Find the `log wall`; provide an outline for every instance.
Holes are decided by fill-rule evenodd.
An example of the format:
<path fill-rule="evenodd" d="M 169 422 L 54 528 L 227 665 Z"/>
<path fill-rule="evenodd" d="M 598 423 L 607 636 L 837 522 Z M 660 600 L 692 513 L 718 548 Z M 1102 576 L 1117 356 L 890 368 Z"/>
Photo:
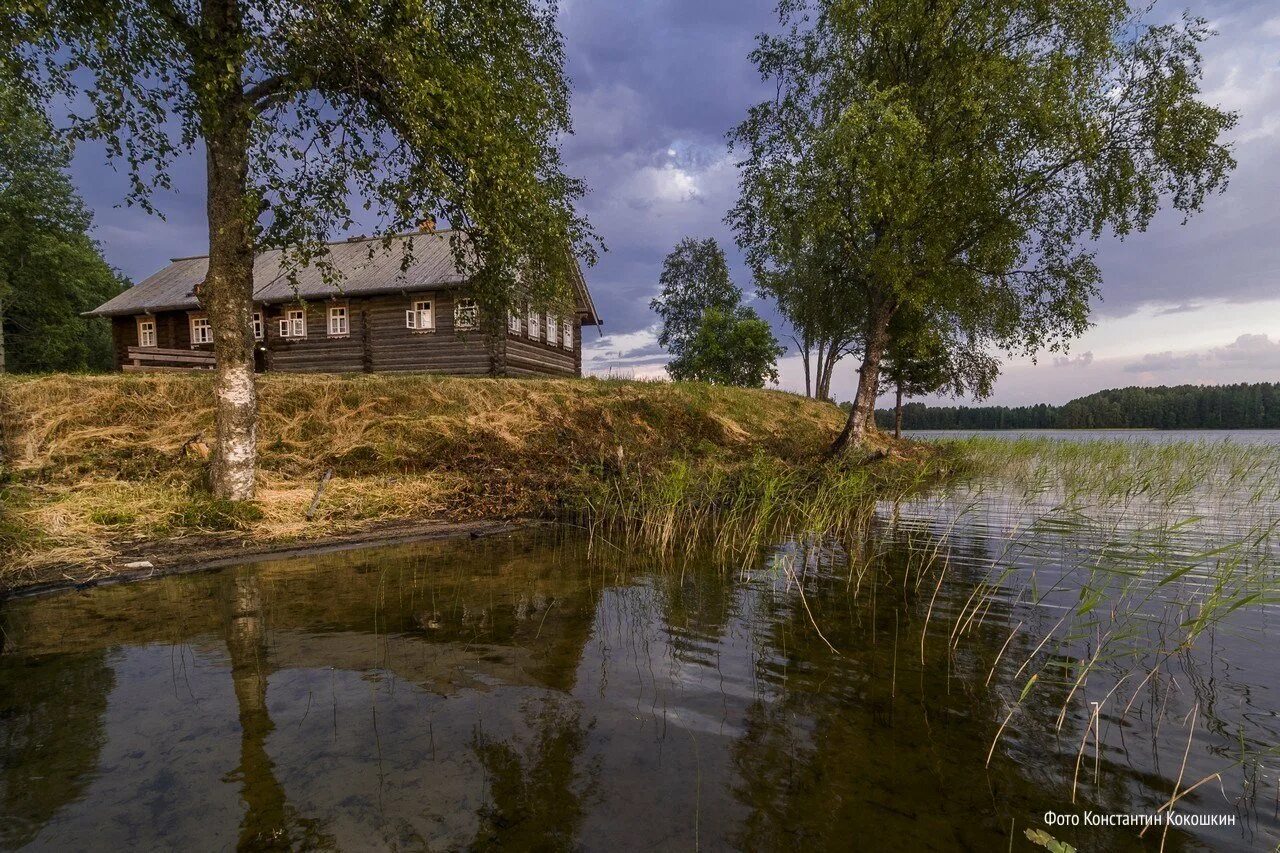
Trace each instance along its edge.
<path fill-rule="evenodd" d="M 264 319 L 265 339 L 258 343 L 260 369 L 290 372 L 361 372 L 416 371 L 458 375 L 581 376 L 581 320 L 575 320 L 573 348 L 569 349 L 545 341 L 545 323 L 537 340 L 528 338 L 522 321 L 520 334 L 509 333 L 491 349 L 478 331 L 459 335 L 454 328 L 454 295 L 448 290 L 310 302 L 305 305 L 307 333 L 305 338 L 282 337 L 278 322 L 299 304 L 288 304 L 259 307 Z M 197 312 L 176 311 L 155 314 L 158 347 L 165 348 L 191 348 L 190 315 Z M 111 318 L 117 370 L 127 361 L 127 347 L 139 345 L 136 316 Z M 405 314 L 416 300 L 431 299 L 436 328 L 429 330 L 407 329 Z M 345 335 L 328 335 L 329 307 L 336 304 L 347 305 L 349 329 Z M 208 344 L 197 349 L 212 349 Z"/>

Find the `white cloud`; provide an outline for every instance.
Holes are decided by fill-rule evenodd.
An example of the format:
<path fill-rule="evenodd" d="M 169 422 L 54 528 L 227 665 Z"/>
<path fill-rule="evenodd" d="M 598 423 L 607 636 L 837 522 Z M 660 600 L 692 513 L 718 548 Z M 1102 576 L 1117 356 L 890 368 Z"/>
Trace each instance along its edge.
<path fill-rule="evenodd" d="M 666 164 L 658 167 L 651 166 L 640 169 L 620 189 L 623 198 L 633 206 L 648 209 L 657 204 L 671 205 L 700 199 L 697 176 L 673 164 Z"/>
<path fill-rule="evenodd" d="M 1077 356 L 1059 356 L 1054 358 L 1052 364 L 1057 367 L 1087 367 L 1093 363 L 1094 355 L 1093 351 L 1087 351 Z"/>
<path fill-rule="evenodd" d="M 1231 343 L 1204 351 L 1194 351 L 1150 353 L 1124 367 L 1127 372 L 1156 373 L 1181 370 L 1194 367 L 1212 370 L 1236 370 L 1242 367 L 1257 370 L 1280 370 L 1280 339 L 1274 341 L 1266 334 L 1242 334 Z"/>
<path fill-rule="evenodd" d="M 595 340 L 583 339 L 583 366 L 586 373 L 593 375 L 618 375 L 639 378 L 656 378 L 665 377 L 666 354 L 657 344 L 658 328 L 656 324 L 647 328 L 625 333 L 609 334 Z"/>

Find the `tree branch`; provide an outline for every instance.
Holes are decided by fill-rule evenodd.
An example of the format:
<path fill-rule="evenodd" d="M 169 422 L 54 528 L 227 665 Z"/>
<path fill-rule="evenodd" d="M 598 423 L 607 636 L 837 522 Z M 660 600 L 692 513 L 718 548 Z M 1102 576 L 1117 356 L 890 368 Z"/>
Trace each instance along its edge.
<path fill-rule="evenodd" d="M 150 0 L 152 7 L 160 18 L 164 20 L 174 31 L 187 50 L 194 55 L 194 46 L 196 42 L 196 29 L 194 25 L 177 5 L 176 0 Z"/>

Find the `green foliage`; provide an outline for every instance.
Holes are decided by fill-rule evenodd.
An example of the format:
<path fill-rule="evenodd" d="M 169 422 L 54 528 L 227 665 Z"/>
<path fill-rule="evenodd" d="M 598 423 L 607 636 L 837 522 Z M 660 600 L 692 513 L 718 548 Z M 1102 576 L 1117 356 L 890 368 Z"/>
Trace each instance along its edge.
<path fill-rule="evenodd" d="M 709 309 L 732 311 L 740 304 L 742 293 L 731 280 L 724 253 L 714 238 L 702 240 L 683 238 L 665 259 L 663 269 L 659 279 L 660 295 L 651 301 L 650 306 L 662 319 L 662 328 L 659 333 L 658 343 L 678 356 L 698 332 L 703 312 Z"/>
<path fill-rule="evenodd" d="M 123 283 L 105 263 L 95 243 L 87 235 L 91 217 L 66 176 L 71 150 L 59 141 L 44 115 L 30 101 L 27 93 L 12 79 L 0 72 L 0 313 L 4 336 L 0 369 L 22 372 L 105 370 L 112 366 L 110 329 L 106 321 L 79 316 L 118 293 Z"/>
<path fill-rule="evenodd" d="M 911 429 L 1023 429 L 1116 428 L 1195 429 L 1280 429 L 1280 383 L 1242 384 L 1217 386 L 1189 385 L 1147 388 L 1135 387 L 1102 391 L 1073 400 L 1062 406 L 1051 405 L 970 407 L 931 406 L 915 403 L 904 406 L 904 427 Z M 892 425 L 893 411 L 881 410 L 876 412 L 877 422 L 883 426 Z"/>
<path fill-rule="evenodd" d="M 712 237 L 702 241 L 685 237 L 667 257 L 659 281 L 661 290 L 650 306 L 663 319 L 658 342 L 674 356 L 666 368 L 673 379 L 706 381 L 717 384 L 762 387 L 766 380 L 777 381 L 776 359 L 786 351 L 779 346 L 769 326 L 750 308 L 741 305 L 742 292 L 731 280 L 723 251 Z"/>
<path fill-rule="evenodd" d="M 174 511 L 168 522 L 172 528 L 186 530 L 217 531 L 248 530 L 254 522 L 264 519 L 263 510 L 251 502 L 227 500 L 197 493 L 187 502 Z M 127 523 L 126 519 L 119 517 L 114 520 L 115 525 Z"/>
<path fill-rule="evenodd" d="M 383 233 L 407 231 L 433 216 L 469 233 L 454 239 L 455 257 L 473 276 L 474 293 L 501 318 L 518 293 L 544 303 L 564 299 L 573 278 L 572 253 L 593 261 L 599 243 L 573 206 L 586 187 L 563 171 L 557 140 L 570 129 L 568 89 L 554 6 L 535 0 L 498 0 L 461 4 L 440 0 L 323 0 L 305 3 L 247 0 L 237 3 L 184 4 L 163 0 L 68 1 L 0 6 L 0 34 L 21 34 L 15 60 L 45 94 L 88 105 L 70 118 L 72 138 L 101 140 L 132 178 L 127 201 L 153 211 L 154 190 L 169 188 L 171 163 L 203 140 L 211 151 L 210 193 L 230 186 L 237 210 L 219 211 L 248 224 L 255 248 L 286 247 L 290 268 L 313 262 L 337 280 L 323 258 L 326 238 L 355 226 L 357 209 Z"/>
<path fill-rule="evenodd" d="M 762 35 L 752 58 L 778 94 L 752 108 L 731 138 L 741 153 L 741 198 L 729 217 L 756 273 L 787 270 L 800 255 L 828 265 L 828 279 L 844 293 L 827 310 L 833 314 L 858 305 L 851 319 L 865 361 L 857 408 L 870 409 L 892 317 L 901 309 L 923 311 L 934 323 L 961 325 L 979 311 L 982 333 L 1011 354 L 1058 348 L 1085 329 L 1101 274 L 1085 239 L 1142 230 L 1165 201 L 1186 215 L 1199 209 L 1208 195 L 1223 189 L 1234 162 L 1221 138 L 1237 118 L 1200 101 L 1200 45 L 1210 34 L 1205 21 L 1187 16 L 1176 24 L 1151 26 L 1121 0 L 1056 3 L 1032 0 L 780 0 L 781 36 Z"/>
<path fill-rule="evenodd" d="M 949 323 L 934 321 L 919 312 L 904 310 L 896 314 L 890 325 L 890 341 L 883 364 L 882 383 L 883 390 L 898 390 L 906 398 L 946 391 L 956 397 L 969 393 L 976 399 L 983 399 L 990 394 L 999 370 L 999 361 L 983 348 L 983 336 L 969 334 Z"/>
<path fill-rule="evenodd" d="M 740 306 L 729 311 L 713 307 L 704 311 L 694 335 L 680 355 L 669 363 L 668 371 L 674 380 L 697 380 L 715 384 L 762 388 L 766 381 L 778 382 L 776 360 L 786 351 L 777 342 L 768 324 L 750 308 Z"/>
<path fill-rule="evenodd" d="M 1071 845 L 1059 841 L 1042 829 L 1025 829 L 1025 836 L 1029 841 L 1054 853 L 1075 853 L 1076 849 Z"/>
<path fill-rule="evenodd" d="M 790 326 L 804 367 L 807 393 L 820 399 L 829 399 L 831 379 L 838 361 L 855 350 L 861 336 L 864 307 L 860 291 L 842 280 L 837 247 L 792 229 L 786 233 L 786 240 L 766 251 L 749 244 L 740 233 L 739 243 L 746 251 L 760 296 L 773 299 Z"/>

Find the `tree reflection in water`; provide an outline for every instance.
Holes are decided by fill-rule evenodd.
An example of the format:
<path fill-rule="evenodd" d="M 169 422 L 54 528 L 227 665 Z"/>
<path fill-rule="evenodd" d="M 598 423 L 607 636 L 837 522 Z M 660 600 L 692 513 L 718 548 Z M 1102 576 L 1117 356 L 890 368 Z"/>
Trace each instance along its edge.
<path fill-rule="evenodd" d="M 525 721 L 533 735 L 532 742 L 523 748 L 513 739 L 501 741 L 477 729 L 471 745 L 488 776 L 487 801 L 479 808 L 480 825 L 472 848 L 478 850 L 557 850 L 573 848 L 585 814 L 584 798 L 591 787 L 596 769 L 582 766 L 582 756 L 588 733 L 578 709 L 570 703 L 545 698 L 528 702 L 523 709 Z"/>
<path fill-rule="evenodd" d="M 59 810 L 80 798 L 93 776 L 105 738 L 102 718 L 115 681 L 106 650 L 39 659 L 29 666 L 0 668 L 0 823 L 0 849 L 14 849 L 30 842 Z"/>
<path fill-rule="evenodd" d="M 238 845 L 241 850 L 290 850 L 333 846 L 333 839 L 326 835 L 321 820 L 299 817 L 289 805 L 267 749 L 267 741 L 275 727 L 267 706 L 268 677 L 270 670 L 267 630 L 259 578 L 256 572 L 247 569 L 238 571 L 231 586 L 230 617 L 227 624 L 226 641 L 241 730 L 240 762 L 235 774 L 241 785 L 241 792 L 246 808 L 241 824 Z"/>

